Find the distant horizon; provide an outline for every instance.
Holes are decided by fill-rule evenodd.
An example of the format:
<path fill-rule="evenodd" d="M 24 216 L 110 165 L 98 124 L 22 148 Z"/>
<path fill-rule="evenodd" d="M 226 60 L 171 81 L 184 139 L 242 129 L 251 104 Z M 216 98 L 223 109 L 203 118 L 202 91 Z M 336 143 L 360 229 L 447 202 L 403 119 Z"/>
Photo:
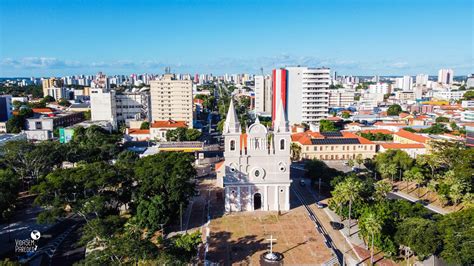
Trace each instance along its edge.
<path fill-rule="evenodd" d="M 0 77 L 1 80 L 12 79 L 26 79 L 35 78 L 35 79 L 60 77 L 85 75 L 86 76 L 96 76 L 97 73 L 93 74 L 77 74 L 69 75 L 47 76 L 26 76 L 4 77 Z M 239 74 L 261 75 L 262 74 L 248 73 L 226 73 L 222 74 L 206 73 L 194 73 L 176 72 L 172 72 L 172 74 L 188 74 L 192 76 L 192 77 L 196 74 L 211 74 L 215 77 L 222 76 L 226 74 L 230 75 Z M 348 76 L 370 78 L 376 76 L 383 78 L 402 77 L 407 75 L 351 75 L 350 74 L 344 75 L 338 75 L 339 76 Z M 142 73 L 134 72 L 127 74 L 110 74 L 103 72 L 102 73 L 108 76 L 129 76 L 133 74 L 140 75 L 146 74 L 153 75 L 161 75 L 165 73 Z M 474 73 L 464 75 L 454 75 L 453 78 L 466 78 L 470 76 L 470 75 L 474 75 Z M 429 78 L 436 77 L 439 75 L 434 75 L 428 74 Z M 264 75 L 271 75 L 271 73 L 264 73 Z M 407 76 L 416 77 L 416 75 L 409 75 Z M 427 74 L 425 73 L 417 73 L 420 74 Z M 333 72 L 331 72 L 332 77 Z"/>
<path fill-rule="evenodd" d="M 71 0 L 67 1 L 55 0 L 1 0 L 0 5 L 0 76 L 68 76 L 84 73 L 91 75 L 100 71 L 108 74 L 133 72 L 140 73 L 161 73 L 167 65 L 176 73 L 259 73 L 262 67 L 267 74 L 271 69 L 292 65 L 315 67 L 328 67 L 344 75 L 362 76 L 379 75 L 415 75 L 421 73 L 437 74 L 438 68 L 452 68 L 455 75 L 468 75 L 474 72 L 473 0 L 402 0 L 390 1 L 368 0 L 334 0 L 330 1 L 296 0 L 273 1 L 269 0 L 185 0 L 163 1 L 139 0 L 134 1 L 120 0 Z"/>

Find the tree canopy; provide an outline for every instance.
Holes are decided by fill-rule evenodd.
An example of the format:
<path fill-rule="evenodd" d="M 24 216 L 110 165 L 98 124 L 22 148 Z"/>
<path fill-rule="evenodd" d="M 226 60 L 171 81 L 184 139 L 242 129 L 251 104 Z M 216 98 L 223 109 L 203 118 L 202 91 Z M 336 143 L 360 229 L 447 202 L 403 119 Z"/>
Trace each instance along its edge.
<path fill-rule="evenodd" d="M 387 115 L 392 116 L 398 116 L 402 111 L 402 110 L 401 106 L 397 104 L 394 104 L 390 106 L 387 111 Z"/>

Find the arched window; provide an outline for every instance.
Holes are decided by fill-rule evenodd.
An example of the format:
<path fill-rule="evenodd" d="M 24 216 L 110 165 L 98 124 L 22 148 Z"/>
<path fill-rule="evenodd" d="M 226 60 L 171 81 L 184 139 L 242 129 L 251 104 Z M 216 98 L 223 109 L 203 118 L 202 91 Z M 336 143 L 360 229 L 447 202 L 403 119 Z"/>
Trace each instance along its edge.
<path fill-rule="evenodd" d="M 235 150 L 235 140 L 231 140 L 230 143 L 230 150 L 233 151 Z"/>
<path fill-rule="evenodd" d="M 280 150 L 284 150 L 285 148 L 285 141 L 286 140 L 282 139 L 280 141 Z"/>

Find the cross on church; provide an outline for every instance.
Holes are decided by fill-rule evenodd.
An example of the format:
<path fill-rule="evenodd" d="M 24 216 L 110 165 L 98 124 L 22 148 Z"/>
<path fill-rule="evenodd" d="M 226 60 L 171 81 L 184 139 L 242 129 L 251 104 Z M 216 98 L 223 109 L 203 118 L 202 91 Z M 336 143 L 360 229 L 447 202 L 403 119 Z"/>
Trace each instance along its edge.
<path fill-rule="evenodd" d="M 273 245 L 273 241 L 275 241 L 278 239 L 274 239 L 272 235 L 271 235 L 269 239 L 265 239 L 269 241 L 270 241 L 270 253 L 273 253 L 272 249 Z"/>

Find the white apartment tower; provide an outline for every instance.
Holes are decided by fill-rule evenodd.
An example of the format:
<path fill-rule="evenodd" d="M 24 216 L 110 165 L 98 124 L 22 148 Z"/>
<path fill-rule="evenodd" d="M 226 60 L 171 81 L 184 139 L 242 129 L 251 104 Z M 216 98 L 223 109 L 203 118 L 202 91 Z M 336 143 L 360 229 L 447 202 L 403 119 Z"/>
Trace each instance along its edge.
<path fill-rule="evenodd" d="M 429 76 L 427 75 L 429 74 L 418 74 L 416 77 L 416 84 L 419 85 L 427 85 Z"/>
<path fill-rule="evenodd" d="M 452 69 L 440 69 L 438 73 L 438 82 L 444 84 L 452 84 L 453 82 L 454 73 Z"/>
<path fill-rule="evenodd" d="M 188 127 L 192 128 L 193 124 L 193 103 L 192 80 L 177 80 L 173 74 L 167 74 L 169 73 L 163 75 L 162 79 L 150 81 L 151 109 L 151 113 L 152 121 L 159 121 L 168 120 L 183 121 L 187 122 Z"/>
<path fill-rule="evenodd" d="M 311 124 L 317 124 L 321 120 L 328 118 L 329 100 L 330 69 L 326 68 L 291 67 L 287 67 L 288 75 L 286 102 L 288 120 L 291 125 L 304 123 Z"/>
<path fill-rule="evenodd" d="M 264 113 L 265 114 L 272 114 L 272 80 L 270 76 L 258 75 L 254 77 L 255 89 L 255 109 L 256 113 L 260 114 Z"/>
<path fill-rule="evenodd" d="M 118 128 L 117 127 L 117 111 L 115 97 L 115 91 L 107 91 L 101 88 L 93 88 L 90 93 L 91 115 L 91 121 L 107 121 L 111 123 L 114 129 Z"/>

